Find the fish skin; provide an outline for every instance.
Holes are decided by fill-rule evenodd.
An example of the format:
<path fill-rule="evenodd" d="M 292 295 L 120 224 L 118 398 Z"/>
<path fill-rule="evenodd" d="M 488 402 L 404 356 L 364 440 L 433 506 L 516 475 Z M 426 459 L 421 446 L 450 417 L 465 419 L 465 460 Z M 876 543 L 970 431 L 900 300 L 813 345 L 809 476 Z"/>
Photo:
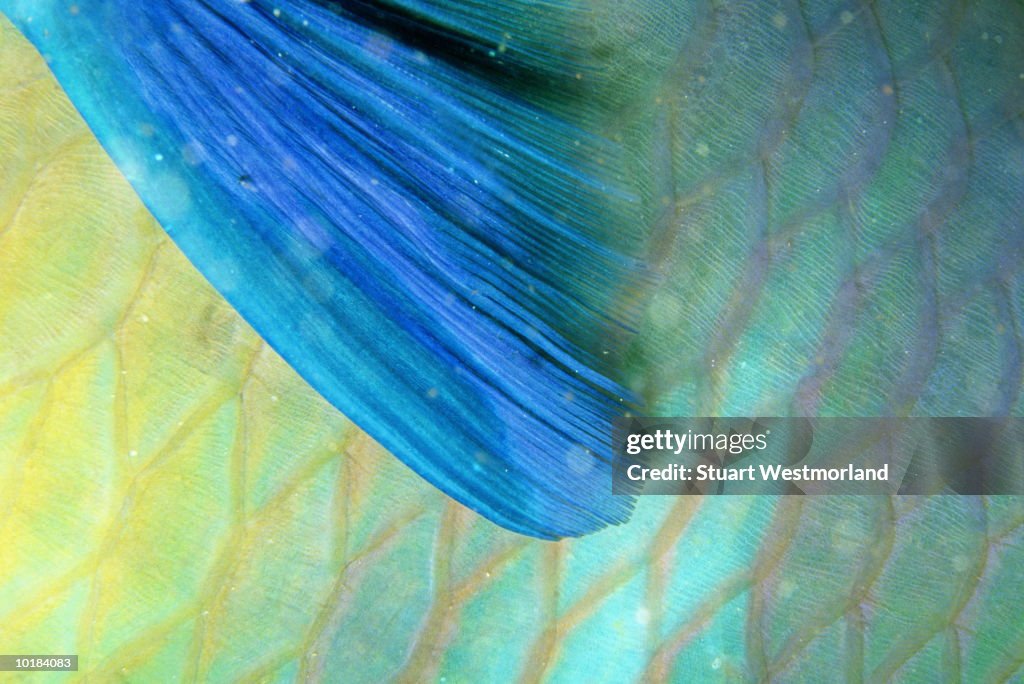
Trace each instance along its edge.
<path fill-rule="evenodd" d="M 1011 3 L 935 3 L 727 3 L 703 7 L 700 27 L 634 109 L 647 119 L 631 142 L 638 176 L 654 180 L 646 194 L 654 237 L 651 258 L 665 276 L 632 349 L 632 383 L 655 415 L 1019 415 L 1021 374 L 1019 265 L 1022 261 L 1022 130 L 1024 53 L 1007 36 L 1024 22 L 1020 7 Z M 919 24 L 927 27 L 928 40 L 907 28 Z"/>
<path fill-rule="evenodd" d="M 820 680 L 823 673 L 857 679 L 1002 681 L 1019 676 L 1024 640 L 1020 625 L 1022 508 L 1019 497 L 879 497 L 643 499 L 631 524 L 580 540 L 548 545 L 504 532 L 440 496 L 407 472 L 320 401 L 273 355 L 261 350 L 251 378 L 226 359 L 249 358 L 259 341 L 163 238 L 95 145 L 71 143 L 89 137 L 39 61 L 9 27 L 2 35 L 4 94 L 0 132 L 4 143 L 4 216 L 23 206 L 0 240 L 5 341 L 3 418 L 4 492 L 19 492 L 5 531 L 16 542 L 0 551 L 0 592 L 23 598 L 0 618 L 0 639 L 32 649 L 59 633 L 63 649 L 89 653 L 89 675 L 137 680 L 320 677 L 328 681 L 420 675 L 457 681 L 555 680 Z M 943 236 L 952 256 L 942 273 L 949 317 L 927 382 L 916 410 L 938 414 L 983 414 L 995 404 L 1020 414 L 1012 350 L 1020 296 L 1010 251 L 960 232 Z M 990 231 L 978 217 L 1013 218 L 1016 139 L 1010 126 L 971 141 L 973 165 L 953 228 Z M 713 385 L 699 369 L 677 364 L 682 382 L 664 395 L 683 403 L 688 385 L 707 384 L 745 409 L 761 395 L 729 376 Z M 250 468 L 214 513 L 187 496 L 199 482 L 206 502 L 241 460 Z M 833 400 L 838 407 L 885 405 L 892 375 L 877 371 L 874 390 Z M 724 215 L 758 181 L 738 179 L 704 209 L 712 216 Z M 182 445 L 154 461 L 147 457 L 172 437 L 180 414 L 205 442 Z M 77 270 L 95 274 L 116 293 L 93 298 L 66 278 Z M 110 255 L 109 242 L 86 240 L 94 235 L 136 244 L 113 269 L 88 260 Z M 45 226 L 75 231 L 74 251 L 55 256 Z M 139 461 L 110 445 L 119 433 L 150 440 Z M 645 334 L 655 351 L 712 337 Z M 800 379 L 785 378 L 766 393 L 789 398 Z M 51 473 L 87 471 L 66 491 Z M 657 379 L 651 358 L 673 358 L 647 351 L 637 366 Z M 967 108 L 982 122 L 1001 106 L 981 104 Z M 859 318 L 870 329 L 852 340 L 884 338 L 867 315 Z M 869 371 L 898 355 L 864 354 Z M 122 315 L 140 279 L 146 297 Z M 197 472 L 189 456 L 199 450 L 211 463 Z M 220 400 L 231 409 L 211 414 L 201 408 Z M 1000 274 L 996 287 L 971 267 Z M 137 381 L 139 365 L 164 359 Z M 882 198 L 860 210 L 894 209 Z M 45 256 L 54 270 L 27 269 Z M 332 439 L 346 456 L 328 457 Z M 61 187 L 84 187 L 82 195 L 67 195 Z M 154 382 L 170 391 L 145 395 Z M 181 324 L 181 310 L 198 314 Z M 102 534 L 107 523 L 122 534 Z"/>

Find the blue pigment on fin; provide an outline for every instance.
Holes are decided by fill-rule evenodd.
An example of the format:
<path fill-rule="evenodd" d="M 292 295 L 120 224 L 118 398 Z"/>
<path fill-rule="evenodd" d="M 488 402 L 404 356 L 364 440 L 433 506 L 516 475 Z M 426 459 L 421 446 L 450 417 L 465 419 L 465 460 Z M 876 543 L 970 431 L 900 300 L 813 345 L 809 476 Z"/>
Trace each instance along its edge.
<path fill-rule="evenodd" d="M 481 59 L 500 49 L 494 71 L 522 68 L 544 73 L 543 33 L 516 50 L 497 45 L 521 13 L 552 12 L 551 32 L 566 32 L 579 7 L 511 2 L 492 18 L 473 3 L 275 1 L 118 0 L 81 4 L 75 16 L 57 2 L 0 2 L 43 53 L 69 95 L 152 212 L 189 258 L 274 348 L 332 403 L 431 483 L 503 526 L 544 538 L 579 535 L 628 518 L 632 499 L 612 496 L 608 425 L 626 396 L 601 351 L 629 334 L 634 293 L 643 290 L 644 268 L 616 242 L 619 228 L 634 222 L 635 202 L 616 172 L 617 147 L 508 91 L 509 79 L 491 78 Z M 553 45 L 547 78 L 571 78 L 573 50 Z"/>

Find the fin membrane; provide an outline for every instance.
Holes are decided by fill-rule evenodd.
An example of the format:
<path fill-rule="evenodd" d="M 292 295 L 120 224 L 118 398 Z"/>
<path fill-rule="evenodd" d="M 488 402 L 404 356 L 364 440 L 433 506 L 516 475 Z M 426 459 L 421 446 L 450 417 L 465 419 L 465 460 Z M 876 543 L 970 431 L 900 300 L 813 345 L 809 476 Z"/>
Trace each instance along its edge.
<path fill-rule="evenodd" d="M 515 91 L 502 63 L 479 68 L 489 52 L 554 80 L 571 79 L 572 27 L 584 10 L 569 3 L 478 3 L 168 0 L 111 0 L 72 16 L 55 3 L 16 3 L 12 16 L 46 56 L 62 85 L 143 200 L 187 256 L 270 344 L 328 400 L 431 483 L 503 526 L 543 538 L 579 535 L 628 518 L 632 500 L 611 495 L 608 421 L 622 409 L 625 394 L 608 359 L 628 335 L 646 275 L 620 236 L 638 224 L 628 184 L 618 176 L 618 148 L 575 123 L 529 103 L 526 94 Z M 514 30 L 518 20 L 532 29 L 524 35 Z M 551 19 L 538 30 L 539 13 Z"/>

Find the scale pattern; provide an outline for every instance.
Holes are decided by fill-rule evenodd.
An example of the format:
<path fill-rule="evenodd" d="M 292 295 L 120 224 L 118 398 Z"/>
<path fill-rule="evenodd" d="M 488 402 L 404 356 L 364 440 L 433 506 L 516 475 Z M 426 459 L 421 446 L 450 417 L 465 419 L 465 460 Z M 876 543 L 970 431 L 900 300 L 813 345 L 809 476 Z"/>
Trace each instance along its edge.
<path fill-rule="evenodd" d="M 815 681 L 838 674 L 855 681 L 1015 681 L 1024 663 L 1024 505 L 1019 498 L 644 498 L 628 525 L 578 540 L 546 544 L 503 531 L 427 486 L 315 395 L 204 282 L 140 205 L 26 42 L 4 23 L 0 39 L 0 505 L 0 640 L 9 652 L 78 652 L 91 680 L 445 681 Z M 608 21 L 629 30 L 633 47 L 622 47 L 607 125 L 630 124 L 630 146 L 665 276 L 630 358 L 635 386 L 668 413 L 815 408 L 844 414 L 905 410 L 929 414 L 1020 413 L 1019 253 L 1022 158 L 1019 3 L 943 4 L 921 17 L 880 4 L 843 7 L 693 4 L 674 6 L 648 25 L 623 2 L 608 10 Z M 830 96 L 851 52 L 865 47 L 851 32 L 874 36 L 871 63 L 883 76 L 837 112 Z M 742 36 L 761 48 L 743 22 L 792 46 L 743 61 Z M 845 108 L 884 123 L 885 140 L 864 138 Z M 917 46 L 893 36 L 933 36 Z"/>

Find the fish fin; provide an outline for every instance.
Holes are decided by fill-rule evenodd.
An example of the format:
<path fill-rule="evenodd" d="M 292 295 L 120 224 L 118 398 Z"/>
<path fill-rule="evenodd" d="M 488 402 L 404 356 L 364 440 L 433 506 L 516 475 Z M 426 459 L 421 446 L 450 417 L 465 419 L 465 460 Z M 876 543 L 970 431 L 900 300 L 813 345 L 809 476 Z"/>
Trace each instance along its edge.
<path fill-rule="evenodd" d="M 636 206 L 615 144 L 535 104 L 500 78 L 492 78 L 430 37 L 411 44 L 402 38 L 416 27 L 426 37 L 454 33 L 479 41 L 504 29 L 473 3 L 461 3 L 463 14 L 417 2 L 378 4 L 384 11 L 367 19 L 366 3 L 328 3 L 305 0 L 230 2 L 179 0 L 140 3 L 122 0 L 73 16 L 36 9 L 32 23 L 22 23 L 95 133 L 163 226 L 194 264 L 274 348 L 322 395 L 430 482 L 501 525 L 545 539 L 577 535 L 628 519 L 632 498 L 611 495 L 610 420 L 631 400 L 611 360 L 629 337 L 649 277 L 636 254 Z M 543 58 L 539 47 L 524 52 L 523 64 Z"/>

